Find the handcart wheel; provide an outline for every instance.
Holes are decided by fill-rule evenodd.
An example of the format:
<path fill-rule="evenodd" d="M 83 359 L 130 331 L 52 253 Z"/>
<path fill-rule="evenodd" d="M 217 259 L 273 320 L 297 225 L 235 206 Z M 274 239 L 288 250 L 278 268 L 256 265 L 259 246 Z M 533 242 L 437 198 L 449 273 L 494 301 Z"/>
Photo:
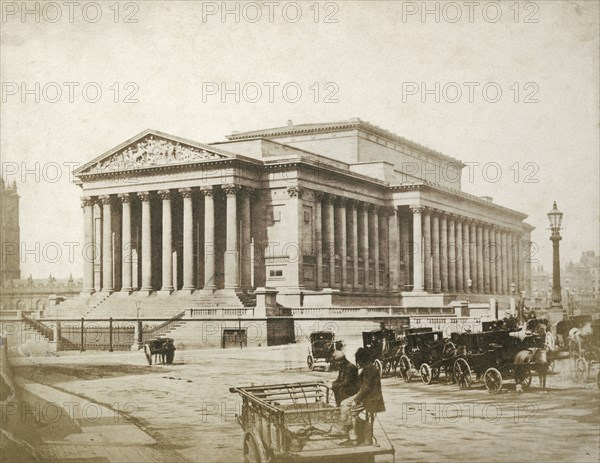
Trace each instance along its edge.
<path fill-rule="evenodd" d="M 382 362 L 378 359 L 377 358 L 374 362 L 374 364 L 377 369 L 379 373 L 380 379 L 383 375 L 383 367 Z"/>
<path fill-rule="evenodd" d="M 502 376 L 500 372 L 495 368 L 488 368 L 484 374 L 484 378 L 485 385 L 489 393 L 498 393 L 501 391 L 503 382 L 502 381 Z"/>
<path fill-rule="evenodd" d="M 152 356 L 150 348 L 151 347 L 147 344 L 145 344 L 144 347 L 144 352 L 147 359 L 149 365 L 152 365 Z"/>
<path fill-rule="evenodd" d="M 307 359 L 307 363 L 308 367 L 311 371 L 314 370 L 315 366 L 315 364 L 314 359 L 312 355 L 308 355 Z"/>
<path fill-rule="evenodd" d="M 244 452 L 243 459 L 244 463 L 266 463 L 266 456 L 262 447 L 251 433 L 247 433 L 244 442 Z"/>
<path fill-rule="evenodd" d="M 400 372 L 402 379 L 406 382 L 410 382 L 412 376 L 412 372 L 411 363 L 409 359 L 406 355 L 402 355 L 400 359 Z"/>
<path fill-rule="evenodd" d="M 420 368 L 420 375 L 422 380 L 424 384 L 428 385 L 431 384 L 433 377 L 432 369 L 427 363 L 423 363 Z"/>
<path fill-rule="evenodd" d="M 467 361 L 464 358 L 460 358 L 455 361 L 454 368 L 455 379 L 458 384 L 460 389 L 470 389 L 472 382 L 471 374 L 471 370 Z"/>

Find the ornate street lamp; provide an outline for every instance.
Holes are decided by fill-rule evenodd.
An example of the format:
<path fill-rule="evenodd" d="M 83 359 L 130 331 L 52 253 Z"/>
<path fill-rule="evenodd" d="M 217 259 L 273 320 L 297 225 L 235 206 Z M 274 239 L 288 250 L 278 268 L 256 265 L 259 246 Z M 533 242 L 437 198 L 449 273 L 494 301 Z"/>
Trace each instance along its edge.
<path fill-rule="evenodd" d="M 550 239 L 553 245 L 553 262 L 552 295 L 552 300 L 551 309 L 560 310 L 562 311 L 561 297 L 560 274 L 559 242 L 562 238 L 560 235 L 563 213 L 558 210 L 556 201 L 554 201 L 552 210 L 547 214 L 552 234 L 551 235 Z"/>

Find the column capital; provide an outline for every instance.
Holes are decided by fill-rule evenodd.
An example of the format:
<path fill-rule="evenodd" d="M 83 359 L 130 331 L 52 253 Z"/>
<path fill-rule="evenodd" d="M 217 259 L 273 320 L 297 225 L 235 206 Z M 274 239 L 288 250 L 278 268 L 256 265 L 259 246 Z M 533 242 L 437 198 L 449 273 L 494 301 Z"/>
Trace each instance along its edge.
<path fill-rule="evenodd" d="M 224 191 L 227 196 L 236 196 L 241 189 L 241 185 L 230 183 L 232 184 L 226 184 L 222 186 L 223 191 Z"/>
<path fill-rule="evenodd" d="M 322 201 L 325 195 L 325 193 L 319 190 L 314 190 L 313 192 L 314 196 L 317 201 Z"/>
<path fill-rule="evenodd" d="M 391 206 L 382 206 L 380 210 L 381 215 L 388 217 L 394 215 L 396 212 L 396 208 Z"/>
<path fill-rule="evenodd" d="M 357 209 L 359 201 L 352 199 L 348 199 L 347 206 L 348 209 L 353 210 Z"/>
<path fill-rule="evenodd" d="M 137 193 L 138 198 L 143 202 L 149 202 L 151 197 L 151 192 L 149 191 L 143 191 Z"/>
<path fill-rule="evenodd" d="M 336 199 L 336 204 L 342 207 L 345 207 L 348 203 L 349 199 L 347 197 L 343 197 L 339 196 Z"/>
<path fill-rule="evenodd" d="M 323 201 L 327 204 L 334 204 L 334 203 L 336 199 L 336 195 L 330 193 L 326 193 L 325 195 L 324 193 Z"/>
<path fill-rule="evenodd" d="M 411 205 L 409 206 L 413 214 L 422 214 L 425 208 L 421 205 Z"/>
<path fill-rule="evenodd" d="M 161 190 L 158 190 L 158 194 L 162 200 L 170 200 L 172 196 L 172 194 L 171 190 L 165 189 Z"/>
<path fill-rule="evenodd" d="M 213 197 L 214 195 L 214 189 L 212 185 L 208 186 L 202 186 L 199 188 L 199 192 L 204 196 L 208 196 Z"/>
<path fill-rule="evenodd" d="M 254 187 L 247 186 L 243 186 L 241 192 L 242 196 L 251 198 L 255 194 L 256 190 Z"/>
<path fill-rule="evenodd" d="M 117 195 L 118 200 L 122 203 L 130 203 L 131 199 L 131 195 L 128 193 L 121 193 Z"/>
<path fill-rule="evenodd" d="M 291 198 L 296 197 L 301 198 L 303 190 L 302 187 L 298 186 L 290 186 L 292 187 L 288 187 L 286 191 Z"/>
<path fill-rule="evenodd" d="M 92 197 L 88 196 L 85 196 L 81 198 L 81 207 L 83 208 L 89 206 L 93 206 L 95 201 L 94 200 Z"/>
<path fill-rule="evenodd" d="M 380 206 L 375 204 L 369 203 L 367 203 L 366 209 L 371 213 L 375 214 L 379 213 L 380 207 Z"/>
<path fill-rule="evenodd" d="M 182 188 L 178 189 L 178 193 L 184 198 L 191 198 L 193 195 L 194 191 L 195 190 L 189 187 L 184 187 L 186 188 Z"/>
<path fill-rule="evenodd" d="M 101 204 L 104 205 L 110 205 L 111 203 L 111 195 L 99 195 L 98 198 Z"/>

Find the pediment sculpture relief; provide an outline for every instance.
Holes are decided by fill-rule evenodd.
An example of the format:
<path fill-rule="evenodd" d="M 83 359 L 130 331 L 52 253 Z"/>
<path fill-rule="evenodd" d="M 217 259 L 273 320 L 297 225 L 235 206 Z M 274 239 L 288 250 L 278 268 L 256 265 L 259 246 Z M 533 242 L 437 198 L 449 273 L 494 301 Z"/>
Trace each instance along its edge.
<path fill-rule="evenodd" d="M 146 167 L 151 167 L 172 164 L 218 159 L 224 158 L 224 156 L 201 149 L 179 144 L 179 143 L 164 139 L 151 136 L 99 162 L 91 170 L 99 173 L 101 172 L 129 170 Z"/>

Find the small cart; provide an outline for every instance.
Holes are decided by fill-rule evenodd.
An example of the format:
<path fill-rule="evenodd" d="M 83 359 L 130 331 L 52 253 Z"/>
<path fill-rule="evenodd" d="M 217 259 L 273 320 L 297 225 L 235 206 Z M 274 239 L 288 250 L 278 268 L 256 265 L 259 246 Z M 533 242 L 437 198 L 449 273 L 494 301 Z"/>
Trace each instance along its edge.
<path fill-rule="evenodd" d="M 345 438 L 329 434 L 333 424 L 339 419 L 339 409 L 330 403 L 330 389 L 324 382 L 302 382 L 282 384 L 230 388 L 230 393 L 238 393 L 242 398 L 242 410 L 237 419 L 244 431 L 243 444 L 243 462 L 265 463 L 270 462 L 305 462 L 336 463 L 357 462 L 374 463 L 376 455 L 395 454 L 394 448 L 376 419 L 363 421 L 362 433 L 358 428 L 359 445 L 350 447 L 339 445 Z"/>
<path fill-rule="evenodd" d="M 156 365 L 160 360 L 162 364 L 166 364 L 169 365 L 173 363 L 175 351 L 176 349 L 174 345 L 174 339 L 170 338 L 157 337 L 157 338 L 147 341 L 144 345 L 144 352 L 149 365 L 153 364 L 153 358 Z"/>

